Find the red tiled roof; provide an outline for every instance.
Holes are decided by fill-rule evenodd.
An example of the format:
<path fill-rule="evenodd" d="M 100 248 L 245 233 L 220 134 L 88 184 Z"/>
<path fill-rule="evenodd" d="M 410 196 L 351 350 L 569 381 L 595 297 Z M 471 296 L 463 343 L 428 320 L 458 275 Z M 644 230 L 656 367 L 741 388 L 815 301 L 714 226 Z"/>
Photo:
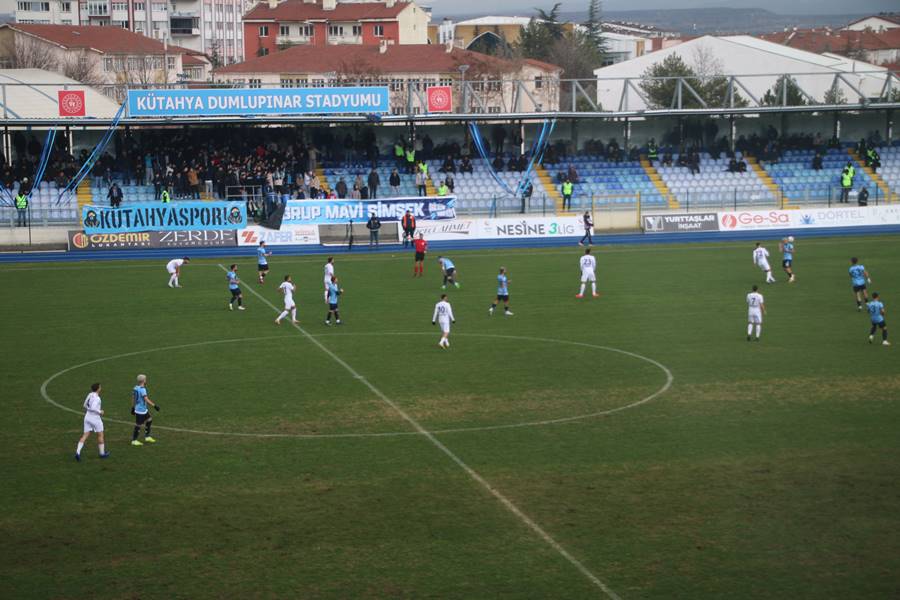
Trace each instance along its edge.
<path fill-rule="evenodd" d="M 518 64 L 479 53 L 455 48 L 448 54 L 445 45 L 420 44 L 416 45 L 389 45 L 383 54 L 378 46 L 367 45 L 297 46 L 216 70 L 216 74 L 255 73 L 365 73 L 373 75 L 395 73 L 457 73 L 459 65 L 468 64 L 472 68 L 471 73 L 496 71 L 509 72 L 518 70 Z M 537 61 L 527 61 L 532 65 L 547 71 L 559 70 L 558 67 Z"/>
<path fill-rule="evenodd" d="M 321 0 L 312 3 L 301 0 L 283 0 L 273 9 L 263 0 L 244 16 L 244 21 L 256 21 L 260 20 L 282 22 L 326 20 L 331 21 L 354 21 L 378 19 L 383 20 L 393 20 L 412 3 L 397 1 L 392 7 L 388 7 L 386 2 L 366 2 L 344 3 L 338 2 L 334 10 L 323 10 Z"/>
<path fill-rule="evenodd" d="M 115 26 L 82 26 L 27 24 L 8 24 L 3 27 L 26 33 L 69 49 L 93 49 L 102 53 L 115 54 L 164 54 L 164 46 L 162 42 Z M 168 50 L 171 55 L 192 52 L 177 46 L 169 46 Z"/>
<path fill-rule="evenodd" d="M 845 30 L 836 31 L 816 30 L 809 29 L 768 34 L 760 36 L 764 40 L 781 44 L 797 49 L 816 53 L 831 52 L 839 54 L 858 50 L 869 51 L 900 49 L 900 27 L 881 32 Z"/>

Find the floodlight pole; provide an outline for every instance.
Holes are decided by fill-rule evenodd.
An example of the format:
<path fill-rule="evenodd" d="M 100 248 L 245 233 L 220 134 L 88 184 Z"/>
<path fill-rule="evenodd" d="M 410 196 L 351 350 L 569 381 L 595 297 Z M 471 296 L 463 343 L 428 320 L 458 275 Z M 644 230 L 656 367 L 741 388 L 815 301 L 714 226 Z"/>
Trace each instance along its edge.
<path fill-rule="evenodd" d="M 471 67 L 467 64 L 459 65 L 458 69 L 461 75 L 461 82 L 462 90 L 461 94 L 462 112 L 467 114 L 467 92 L 465 82 L 465 77 L 466 71 Z"/>

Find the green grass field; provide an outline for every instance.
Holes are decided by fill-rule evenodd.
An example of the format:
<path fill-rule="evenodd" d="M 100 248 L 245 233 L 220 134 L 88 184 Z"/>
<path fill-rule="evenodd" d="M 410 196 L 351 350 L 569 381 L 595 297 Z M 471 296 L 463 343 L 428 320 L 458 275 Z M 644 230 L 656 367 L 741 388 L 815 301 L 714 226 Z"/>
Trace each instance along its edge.
<path fill-rule="evenodd" d="M 325 327 L 320 257 L 271 257 L 272 273 L 265 287 L 254 283 L 255 260 L 240 258 L 247 312 L 229 312 L 221 261 L 196 261 L 185 268 L 180 291 L 166 288 L 165 261 L 0 266 L 3 289 L 2 511 L 0 517 L 0 598 L 575 598 L 606 597 L 637 598 L 897 598 L 900 588 L 900 348 L 866 344 L 869 320 L 855 308 L 847 274 L 849 256 L 861 256 L 886 304 L 889 325 L 900 323 L 900 237 L 797 239 L 797 283 L 764 287 L 768 311 L 761 343 L 747 343 L 745 294 L 763 275 L 750 264 L 751 243 L 596 248 L 602 298 L 576 301 L 579 249 L 452 252 L 463 288 L 449 292 L 457 318 L 450 351 L 439 350 L 430 315 L 441 290 L 435 254 L 429 257 L 425 279 L 413 280 L 410 255 L 337 256 L 336 269 L 344 287 L 342 328 Z M 102 382 L 110 460 L 100 460 L 92 437 L 79 464 L 72 457 L 81 429 L 80 405 L 93 381 Z M 154 421 L 155 446 L 130 447 L 130 391 L 137 373 L 147 373 L 149 395 L 163 406 Z M 302 332 L 286 324 L 276 328 L 277 284 L 286 272 L 297 282 Z M 510 270 L 513 317 L 486 314 L 501 264 Z"/>

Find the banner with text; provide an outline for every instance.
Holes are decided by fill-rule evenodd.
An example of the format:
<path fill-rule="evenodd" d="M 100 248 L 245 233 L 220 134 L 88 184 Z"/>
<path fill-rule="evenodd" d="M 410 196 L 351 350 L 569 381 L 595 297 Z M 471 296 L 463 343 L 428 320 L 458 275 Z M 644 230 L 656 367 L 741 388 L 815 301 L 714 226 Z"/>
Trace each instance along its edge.
<path fill-rule="evenodd" d="M 117 250 L 131 249 L 154 248 L 185 248 L 233 247 L 237 246 L 237 230 L 193 230 L 189 231 L 158 231 L 123 233 L 99 233 L 89 234 L 82 231 L 68 231 L 68 251 Z"/>
<path fill-rule="evenodd" d="M 691 214 L 677 214 L 643 215 L 644 232 L 649 233 L 660 233 L 683 232 L 687 233 L 701 231 L 719 231 L 718 213 L 693 213 Z"/>
<path fill-rule="evenodd" d="M 409 198 L 400 198 L 380 200 L 306 200 L 288 201 L 282 221 L 282 228 L 286 225 L 317 225 L 357 223 L 366 223 L 373 214 L 383 222 L 399 222 L 408 210 L 419 221 L 456 219 L 456 199 L 453 195 L 445 197 Z"/>
<path fill-rule="evenodd" d="M 867 207 L 828 207 L 790 210 L 767 210 L 722 212 L 718 213 L 719 231 L 740 231 L 821 228 L 857 227 L 872 226 L 900 225 L 900 206 L 871 206 Z"/>
<path fill-rule="evenodd" d="M 437 221 L 417 222 L 416 234 L 422 233 L 427 241 L 448 241 L 498 239 L 547 238 L 558 237 L 574 237 L 583 235 L 584 231 L 581 217 L 536 217 L 480 219 L 461 219 L 450 221 Z M 402 239 L 402 231 L 398 231 L 398 239 Z"/>
<path fill-rule="evenodd" d="M 128 116 L 133 117 L 220 116 L 251 116 L 321 114 L 362 114 L 385 113 L 390 111 L 388 87 L 338 87 L 334 88 L 285 88 L 149 90 L 128 90 Z"/>
<path fill-rule="evenodd" d="M 238 246 L 258 246 L 260 242 L 264 242 L 268 245 L 274 246 L 291 245 L 316 245 L 320 243 L 319 230 L 318 225 L 287 225 L 278 230 L 274 230 L 259 226 L 252 226 L 238 232 Z"/>
<path fill-rule="evenodd" d="M 197 202 L 186 202 L 126 204 L 119 208 L 91 206 L 82 206 L 82 222 L 85 233 L 115 233 L 153 231 L 226 230 L 243 228 L 247 226 L 247 216 L 246 205 L 241 202 Z"/>

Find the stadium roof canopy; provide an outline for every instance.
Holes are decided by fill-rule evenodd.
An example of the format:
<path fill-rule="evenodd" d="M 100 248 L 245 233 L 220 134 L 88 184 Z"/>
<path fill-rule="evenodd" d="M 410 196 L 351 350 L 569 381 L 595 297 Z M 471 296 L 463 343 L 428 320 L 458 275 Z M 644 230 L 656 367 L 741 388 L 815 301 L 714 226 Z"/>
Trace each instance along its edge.
<path fill-rule="evenodd" d="M 645 99 L 638 93 L 642 76 L 648 69 L 673 55 L 677 55 L 698 74 L 732 76 L 737 80 L 738 92 L 745 98 L 750 95 L 758 99 L 771 89 L 781 75 L 790 75 L 805 93 L 818 104 L 823 102 L 827 92 L 837 85 L 849 104 L 855 104 L 859 96 L 857 89 L 867 97 L 876 98 L 882 93 L 889 72 L 883 67 L 829 53 L 819 54 L 786 46 L 747 35 L 721 36 L 703 36 L 633 59 L 595 70 L 594 74 L 598 77 L 598 100 L 605 107 L 621 106 L 623 94 L 627 96 L 627 109 L 648 110 Z M 629 86 L 636 91 L 628 96 Z"/>
<path fill-rule="evenodd" d="M 92 88 L 57 73 L 38 69 L 1 69 L 0 74 L 0 102 L 3 118 L 12 120 L 19 119 L 54 119 L 67 120 L 60 117 L 58 92 L 64 90 L 84 90 L 86 114 L 90 118 L 108 120 L 114 117 L 119 107 L 116 103 Z"/>

